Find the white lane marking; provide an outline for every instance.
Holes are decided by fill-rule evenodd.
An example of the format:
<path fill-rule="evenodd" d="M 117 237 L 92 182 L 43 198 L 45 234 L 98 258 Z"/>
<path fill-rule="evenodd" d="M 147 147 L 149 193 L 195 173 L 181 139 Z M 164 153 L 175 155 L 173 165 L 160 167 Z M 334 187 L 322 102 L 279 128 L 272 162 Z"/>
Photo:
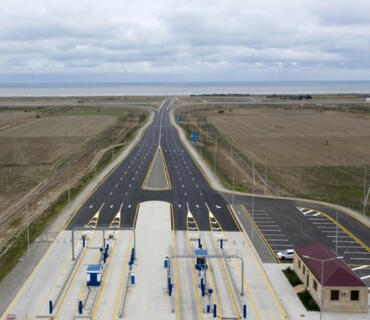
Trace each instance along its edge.
<path fill-rule="evenodd" d="M 358 248 L 356 249 L 361 248 L 363 247 L 358 246 L 338 246 L 338 248 Z"/>
<path fill-rule="evenodd" d="M 134 182 L 135 178 L 135 177 L 133 177 L 132 179 Z"/>
<path fill-rule="evenodd" d="M 333 225 L 333 223 L 331 222 L 312 222 L 312 224 L 317 225 Z"/>
<path fill-rule="evenodd" d="M 370 275 L 366 275 L 368 276 L 364 276 L 359 279 L 365 280 L 364 279 L 370 278 Z"/>
<path fill-rule="evenodd" d="M 116 184 L 115 186 L 117 189 L 118 185 L 118 184 Z"/>
<path fill-rule="evenodd" d="M 126 197 L 128 194 L 128 192 L 126 192 L 125 195 Z"/>
<path fill-rule="evenodd" d="M 135 174 L 138 174 L 138 171 L 136 171 Z"/>
<path fill-rule="evenodd" d="M 346 254 L 353 254 L 366 255 L 370 255 L 370 254 L 369 252 L 365 252 L 351 251 L 347 251 L 343 253 Z"/>
<path fill-rule="evenodd" d="M 182 187 L 184 188 L 185 187 L 183 183 Z"/>
<path fill-rule="evenodd" d="M 279 229 L 260 229 L 260 231 L 265 232 L 281 232 L 281 230 Z"/>
<path fill-rule="evenodd" d="M 130 205 L 129 203 L 128 208 L 131 208 L 131 204 Z"/>
<path fill-rule="evenodd" d="M 127 171 L 124 171 L 124 174 L 127 174 Z"/>
<path fill-rule="evenodd" d="M 196 184 L 196 188 L 200 187 L 198 185 L 198 184 Z"/>
<path fill-rule="evenodd" d="M 187 196 L 187 193 L 185 191 L 184 195 Z"/>
<path fill-rule="evenodd" d="M 195 181 L 195 178 L 193 176 L 192 180 Z"/>
<path fill-rule="evenodd" d="M 111 203 L 110 208 L 113 208 L 115 206 L 112 204 Z"/>
<path fill-rule="evenodd" d="M 356 267 L 351 270 L 353 271 L 358 270 L 366 268 L 369 268 L 370 266 L 370 265 L 364 265 L 362 266 Z"/>
<path fill-rule="evenodd" d="M 131 184 L 129 184 L 129 187 L 131 187 Z"/>
<path fill-rule="evenodd" d="M 201 193 L 200 194 L 203 198 L 203 193 Z"/>
<path fill-rule="evenodd" d="M 199 208 L 199 206 L 200 205 L 196 204 L 196 208 Z"/>
<path fill-rule="evenodd" d="M 89 207 L 90 209 L 93 208 L 93 204 L 92 203 Z"/>
<path fill-rule="evenodd" d="M 217 205 L 216 204 L 216 208 L 219 209 L 221 208 L 221 206 Z"/>
<path fill-rule="evenodd" d="M 287 239 L 268 239 L 269 243 L 271 241 L 290 241 Z"/>
<path fill-rule="evenodd" d="M 109 195 L 110 197 L 112 194 L 112 192 L 110 192 Z"/>
<path fill-rule="evenodd" d="M 319 215 L 322 215 L 320 214 L 322 213 L 318 212 L 312 215 L 315 217 Z"/>
<path fill-rule="evenodd" d="M 121 175 L 120 180 L 123 180 L 123 177 Z"/>
<path fill-rule="evenodd" d="M 181 204 L 178 204 L 178 207 L 181 208 Z"/>

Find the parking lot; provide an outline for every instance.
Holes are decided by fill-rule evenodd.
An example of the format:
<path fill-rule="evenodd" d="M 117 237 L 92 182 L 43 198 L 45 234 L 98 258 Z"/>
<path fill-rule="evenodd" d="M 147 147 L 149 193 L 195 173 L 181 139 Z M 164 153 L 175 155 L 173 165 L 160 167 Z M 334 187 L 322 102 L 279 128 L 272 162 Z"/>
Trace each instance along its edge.
<path fill-rule="evenodd" d="M 263 239 L 277 261 L 276 252 L 286 249 L 293 249 L 297 247 L 318 243 L 322 244 L 337 252 L 338 256 L 343 256 L 344 260 L 361 279 L 370 287 L 370 253 L 367 246 L 359 239 L 343 226 L 340 222 L 323 212 L 313 209 L 300 207 L 292 208 L 288 211 L 275 207 L 267 207 L 264 208 L 257 206 L 254 209 L 249 202 L 243 206 L 245 213 L 250 219 L 254 221 L 255 229 Z M 290 262 L 292 261 L 280 261 L 278 262 Z"/>

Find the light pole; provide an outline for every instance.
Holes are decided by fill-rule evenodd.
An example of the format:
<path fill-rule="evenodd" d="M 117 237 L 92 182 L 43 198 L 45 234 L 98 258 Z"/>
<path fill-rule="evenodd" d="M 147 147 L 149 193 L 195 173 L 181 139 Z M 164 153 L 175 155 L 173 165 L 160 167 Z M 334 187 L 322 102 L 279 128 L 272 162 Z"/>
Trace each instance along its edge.
<path fill-rule="evenodd" d="M 338 259 L 343 259 L 343 256 L 340 256 L 327 259 L 319 259 L 317 258 L 304 255 L 303 256 L 303 257 L 309 259 L 317 261 L 321 263 L 321 297 L 320 316 L 320 320 L 323 320 L 323 311 L 324 307 L 323 302 L 323 295 L 324 277 L 324 263 L 330 261 L 332 261 Z"/>
<path fill-rule="evenodd" d="M 67 172 L 68 186 L 68 207 L 70 207 L 70 163 L 68 160 L 67 168 Z"/>
<path fill-rule="evenodd" d="M 30 200 L 27 200 L 26 209 L 26 227 L 27 245 L 27 255 L 28 259 L 30 255 L 30 249 L 29 251 L 30 245 L 30 238 L 29 221 L 29 206 Z M 41 193 L 35 193 L 37 192 L 31 194 L 35 195 L 39 195 Z"/>
<path fill-rule="evenodd" d="M 218 137 L 216 133 L 215 147 L 214 154 L 214 173 L 216 176 L 216 161 L 217 153 L 218 141 Z"/>

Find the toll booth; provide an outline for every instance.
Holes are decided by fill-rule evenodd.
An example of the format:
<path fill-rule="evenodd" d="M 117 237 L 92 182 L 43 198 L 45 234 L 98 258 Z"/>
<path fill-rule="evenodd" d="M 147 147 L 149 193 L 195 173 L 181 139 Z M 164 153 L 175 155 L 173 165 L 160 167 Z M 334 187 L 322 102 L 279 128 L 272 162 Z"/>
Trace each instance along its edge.
<path fill-rule="evenodd" d="M 196 271 L 197 270 L 202 270 L 207 268 L 206 263 L 207 250 L 195 250 L 196 259 L 195 264 Z"/>
<path fill-rule="evenodd" d="M 102 265 L 98 264 L 92 264 L 88 265 L 86 273 L 87 273 L 87 286 L 100 286 L 101 284 L 102 269 Z"/>

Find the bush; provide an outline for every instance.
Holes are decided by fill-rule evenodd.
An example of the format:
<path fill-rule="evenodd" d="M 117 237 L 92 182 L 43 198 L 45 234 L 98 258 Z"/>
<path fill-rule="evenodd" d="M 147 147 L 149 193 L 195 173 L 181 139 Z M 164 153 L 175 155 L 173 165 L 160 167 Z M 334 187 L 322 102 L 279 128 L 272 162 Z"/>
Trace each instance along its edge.
<path fill-rule="evenodd" d="M 307 311 L 320 311 L 320 309 L 319 307 L 309 292 L 309 291 L 306 290 L 297 294 L 301 301 L 305 307 Z"/>
<path fill-rule="evenodd" d="M 302 282 L 294 271 L 289 267 L 287 269 L 283 270 L 283 272 L 292 286 L 294 287 L 300 284 L 302 284 Z"/>

